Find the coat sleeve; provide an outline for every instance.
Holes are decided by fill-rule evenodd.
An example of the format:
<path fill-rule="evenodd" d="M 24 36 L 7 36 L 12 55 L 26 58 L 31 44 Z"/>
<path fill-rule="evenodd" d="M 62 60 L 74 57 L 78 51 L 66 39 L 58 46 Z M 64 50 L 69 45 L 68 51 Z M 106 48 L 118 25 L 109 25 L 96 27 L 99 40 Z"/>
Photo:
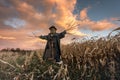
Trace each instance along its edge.
<path fill-rule="evenodd" d="M 43 39 L 48 40 L 48 35 L 43 35 L 45 36 L 40 35 L 42 36 L 39 36 L 39 38 Z"/>
<path fill-rule="evenodd" d="M 65 37 L 66 31 L 65 29 L 63 32 L 59 33 L 59 37 L 60 39 Z"/>

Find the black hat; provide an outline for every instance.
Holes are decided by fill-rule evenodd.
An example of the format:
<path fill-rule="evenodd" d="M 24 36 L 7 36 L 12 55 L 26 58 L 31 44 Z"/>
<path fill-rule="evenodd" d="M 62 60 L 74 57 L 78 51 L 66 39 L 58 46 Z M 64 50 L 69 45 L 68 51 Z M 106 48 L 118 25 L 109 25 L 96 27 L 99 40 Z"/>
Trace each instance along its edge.
<path fill-rule="evenodd" d="M 54 26 L 52 26 L 48 29 L 51 30 L 53 27 L 56 31 L 58 29 Z"/>

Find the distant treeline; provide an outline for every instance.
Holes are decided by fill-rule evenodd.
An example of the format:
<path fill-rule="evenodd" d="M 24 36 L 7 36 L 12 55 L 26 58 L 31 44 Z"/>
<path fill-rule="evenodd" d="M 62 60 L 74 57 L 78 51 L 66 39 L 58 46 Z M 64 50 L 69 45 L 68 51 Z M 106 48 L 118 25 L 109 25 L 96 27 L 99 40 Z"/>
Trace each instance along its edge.
<path fill-rule="evenodd" d="M 17 48 L 5 48 L 0 50 L 2 52 L 30 52 L 35 50 L 28 50 Z"/>

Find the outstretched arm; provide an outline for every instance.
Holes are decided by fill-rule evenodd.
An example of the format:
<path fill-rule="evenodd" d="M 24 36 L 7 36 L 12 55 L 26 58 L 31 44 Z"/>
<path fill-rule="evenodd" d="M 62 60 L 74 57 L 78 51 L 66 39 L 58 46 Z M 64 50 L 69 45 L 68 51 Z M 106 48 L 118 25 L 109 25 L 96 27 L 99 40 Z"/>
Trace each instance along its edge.
<path fill-rule="evenodd" d="M 65 34 L 69 34 L 69 30 L 70 31 L 74 29 L 74 25 L 73 27 L 69 27 L 69 28 L 60 33 L 59 32 L 59 37 L 60 39 L 65 37 Z"/>
<path fill-rule="evenodd" d="M 47 35 L 41 36 L 43 35 L 39 36 L 39 38 L 43 39 L 48 40 L 48 36 Z"/>
<path fill-rule="evenodd" d="M 65 29 L 63 32 L 59 33 L 59 37 L 60 39 L 65 37 L 66 32 L 67 33 Z"/>

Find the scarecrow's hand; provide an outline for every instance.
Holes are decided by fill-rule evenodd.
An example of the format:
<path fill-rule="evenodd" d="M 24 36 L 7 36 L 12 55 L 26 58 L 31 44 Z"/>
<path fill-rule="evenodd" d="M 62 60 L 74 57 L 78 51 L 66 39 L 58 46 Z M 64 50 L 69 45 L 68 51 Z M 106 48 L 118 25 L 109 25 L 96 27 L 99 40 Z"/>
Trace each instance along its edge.
<path fill-rule="evenodd" d="M 74 25 L 73 27 L 69 27 L 65 30 L 68 32 L 75 29 Z"/>
<path fill-rule="evenodd" d="M 77 25 L 78 27 L 79 23 L 75 21 L 73 21 L 69 22 L 66 26 L 66 30 L 68 34 L 75 30 L 76 28 L 77 30 Z"/>

